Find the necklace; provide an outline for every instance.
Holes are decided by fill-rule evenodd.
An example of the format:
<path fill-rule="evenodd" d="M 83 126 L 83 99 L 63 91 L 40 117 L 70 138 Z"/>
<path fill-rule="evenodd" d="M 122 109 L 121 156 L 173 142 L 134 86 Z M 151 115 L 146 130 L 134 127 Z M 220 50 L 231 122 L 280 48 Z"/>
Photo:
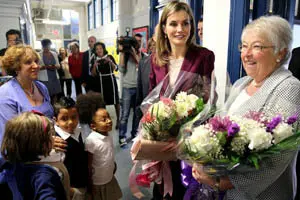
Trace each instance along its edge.
<path fill-rule="evenodd" d="M 34 99 L 33 96 L 34 98 L 35 89 L 34 84 L 35 83 L 31 82 L 31 86 L 30 90 L 26 90 L 18 79 L 17 80 L 19 83 L 24 92 L 32 99 Z"/>

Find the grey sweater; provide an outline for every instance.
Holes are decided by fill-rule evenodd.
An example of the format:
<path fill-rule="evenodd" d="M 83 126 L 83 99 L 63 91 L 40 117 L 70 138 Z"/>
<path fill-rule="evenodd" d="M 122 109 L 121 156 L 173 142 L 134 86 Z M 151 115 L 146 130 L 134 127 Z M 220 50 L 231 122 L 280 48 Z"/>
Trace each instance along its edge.
<path fill-rule="evenodd" d="M 137 86 L 137 68 L 136 64 L 132 58 L 129 58 L 127 65 L 127 69 L 125 69 L 125 66 L 119 66 L 119 71 L 122 73 L 123 77 L 122 81 L 123 81 L 122 87 L 127 88 L 136 88 Z"/>

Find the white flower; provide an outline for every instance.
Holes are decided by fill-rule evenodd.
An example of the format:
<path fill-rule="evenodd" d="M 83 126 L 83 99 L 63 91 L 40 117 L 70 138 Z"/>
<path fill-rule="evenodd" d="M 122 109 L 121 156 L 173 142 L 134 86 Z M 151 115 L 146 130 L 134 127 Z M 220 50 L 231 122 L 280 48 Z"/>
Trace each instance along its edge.
<path fill-rule="evenodd" d="M 175 102 L 176 106 L 176 111 L 179 118 L 181 119 L 188 116 L 188 105 L 186 103 L 182 102 Z"/>
<path fill-rule="evenodd" d="M 176 111 L 172 109 L 172 107 L 166 105 L 162 102 L 160 101 L 158 102 L 153 104 L 150 108 L 149 112 L 152 112 L 153 114 L 153 116 L 157 116 L 158 118 L 165 119 L 170 117 L 170 116 Z"/>
<path fill-rule="evenodd" d="M 276 144 L 289 137 L 292 135 L 293 135 L 293 130 L 292 126 L 289 125 L 285 123 L 281 123 L 277 125 L 275 129 L 273 129 L 273 131 L 274 143 Z"/>
<path fill-rule="evenodd" d="M 191 150 L 200 154 L 200 155 L 207 156 L 209 152 L 209 156 L 213 157 L 215 155 L 220 151 L 221 147 L 219 143 L 217 138 L 211 135 L 211 133 L 208 129 L 203 126 L 198 126 L 200 127 L 195 128 L 190 138 L 189 137 L 189 141 L 191 145 Z"/>
<path fill-rule="evenodd" d="M 182 91 L 180 92 L 176 95 L 175 101 L 182 102 L 186 101 L 187 97 L 187 93 Z"/>
<path fill-rule="evenodd" d="M 247 131 L 247 136 L 250 141 L 250 143 L 248 146 L 249 149 L 252 150 L 261 150 L 269 148 L 272 144 L 272 135 L 269 133 L 263 128 L 254 128 Z"/>
<path fill-rule="evenodd" d="M 244 135 L 240 135 L 238 136 L 237 136 L 232 139 L 231 146 L 231 150 L 235 152 L 239 155 L 243 155 L 245 151 L 246 147 L 249 143 L 249 141 L 245 135 L 243 136 Z"/>
<path fill-rule="evenodd" d="M 196 106 L 196 102 L 199 98 L 195 95 L 193 94 L 191 94 L 187 96 L 187 100 L 186 101 L 188 105 L 188 110 L 193 110 Z"/>

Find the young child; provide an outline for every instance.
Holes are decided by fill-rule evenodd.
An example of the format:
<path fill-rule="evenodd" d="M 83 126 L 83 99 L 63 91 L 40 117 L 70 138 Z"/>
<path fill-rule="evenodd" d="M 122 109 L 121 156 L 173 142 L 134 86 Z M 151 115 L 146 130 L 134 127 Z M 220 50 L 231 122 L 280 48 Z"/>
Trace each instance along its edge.
<path fill-rule="evenodd" d="M 103 108 L 99 108 L 96 112 L 94 112 L 91 124 L 90 124 L 92 131 L 86 140 L 85 147 L 88 152 L 89 179 L 89 190 L 92 191 L 92 196 L 94 200 L 116 200 L 122 198 L 122 193 L 119 184 L 114 176 L 114 172 L 116 167 L 114 160 L 114 153 L 113 140 L 109 133 L 112 129 L 112 121 L 107 110 Z"/>
<path fill-rule="evenodd" d="M 35 199 L 37 200 L 48 199 L 66 200 L 66 195 L 59 176 L 55 170 L 51 166 L 38 163 L 31 163 L 39 160 L 39 156 L 48 156 L 51 150 L 53 143 L 52 135 L 55 133 L 52 125 L 49 119 L 44 116 L 32 113 L 33 112 L 25 112 L 13 118 L 7 122 L 1 149 L 2 158 L 0 158 L 0 188 L 1 199 L 26 199 L 30 200 Z M 6 186 L 6 190 L 2 190 Z"/>
<path fill-rule="evenodd" d="M 87 153 L 84 148 L 84 141 L 81 132 L 81 130 L 78 126 L 79 120 L 79 116 L 77 110 L 75 106 L 75 101 L 70 97 L 62 97 L 58 102 L 54 104 L 54 115 L 55 125 L 54 127 L 57 134 L 59 136 L 67 142 L 67 144 L 64 163 L 69 173 L 70 179 L 71 190 L 70 191 L 71 199 L 78 200 L 85 199 L 86 195 L 86 189 L 88 181 L 88 166 Z"/>

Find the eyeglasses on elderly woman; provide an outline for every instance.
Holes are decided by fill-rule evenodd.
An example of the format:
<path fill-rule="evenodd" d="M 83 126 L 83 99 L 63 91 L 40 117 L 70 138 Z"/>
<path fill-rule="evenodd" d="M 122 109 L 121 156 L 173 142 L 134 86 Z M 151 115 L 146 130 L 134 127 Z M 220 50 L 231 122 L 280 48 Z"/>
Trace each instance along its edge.
<path fill-rule="evenodd" d="M 239 44 L 238 46 L 238 50 L 243 53 L 249 51 L 247 50 L 252 50 L 252 52 L 257 53 L 261 52 L 265 49 L 269 48 L 273 48 L 276 46 L 266 46 L 258 44 L 253 44 L 249 45 L 245 44 Z"/>

